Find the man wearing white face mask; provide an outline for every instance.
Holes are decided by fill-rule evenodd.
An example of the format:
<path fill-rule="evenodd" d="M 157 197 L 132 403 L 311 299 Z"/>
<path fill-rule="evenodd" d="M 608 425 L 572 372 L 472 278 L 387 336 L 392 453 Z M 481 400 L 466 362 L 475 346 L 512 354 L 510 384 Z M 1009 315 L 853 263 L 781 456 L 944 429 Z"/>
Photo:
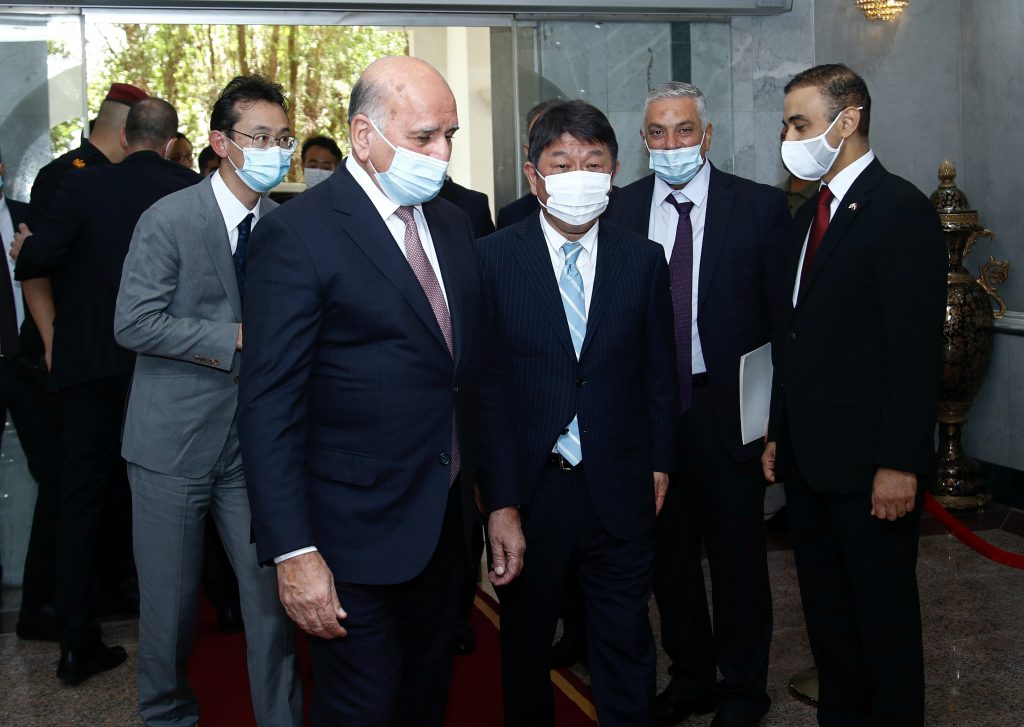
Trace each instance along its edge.
<path fill-rule="evenodd" d="M 822 726 L 920 727 L 924 722 L 924 682 L 920 612 L 916 574 L 920 505 L 925 484 L 934 474 L 934 425 L 942 362 L 947 256 L 938 216 L 928 199 L 907 181 L 888 172 L 875 157 L 868 138 L 872 102 L 865 81 L 844 65 L 828 64 L 802 71 L 787 84 L 783 104 L 783 160 L 791 172 L 802 179 L 821 179 L 820 191 L 797 213 L 790 247 L 785 324 L 776 341 L 776 365 L 769 438 L 762 460 L 767 479 L 785 480 L 790 523 L 807 631 L 819 676 L 818 722 Z"/>
<path fill-rule="evenodd" d="M 611 124 L 599 110 L 579 100 L 550 107 L 531 129 L 525 174 L 542 210 L 479 241 L 479 250 L 489 287 L 494 293 L 494 326 L 497 354 L 493 381 L 508 381 L 507 392 L 495 385 L 484 387 L 481 439 L 494 448 L 509 435 L 495 424 L 503 402 L 511 402 L 517 480 L 529 560 L 520 579 L 500 589 L 505 722 L 510 727 L 544 727 L 555 723 L 548 656 L 567 576 L 579 580 L 585 605 L 589 665 L 598 719 L 606 727 L 633 727 L 652 723 L 655 685 L 655 648 L 647 611 L 652 587 L 655 522 L 676 460 L 678 407 L 668 270 L 660 248 L 643 237 L 598 219 L 607 207 L 619 150 Z"/>
<path fill-rule="evenodd" d="M 658 698 L 658 725 L 676 725 L 690 714 L 717 710 L 714 727 L 754 726 L 768 709 L 767 676 L 772 614 L 763 523 L 764 481 L 759 467 L 760 439 L 744 444 L 740 423 L 740 358 L 770 341 L 784 294 L 784 244 L 791 223 L 782 191 L 722 172 L 706 160 L 713 136 L 702 91 L 688 83 L 673 82 L 654 87 L 646 98 L 641 135 L 649 151 L 652 174 L 617 192 L 606 217 L 661 244 L 670 269 L 675 317 L 675 363 L 680 388 L 681 468 L 675 470 L 657 530 L 654 592 L 659 605 L 663 645 L 671 660 L 669 685 Z M 714 604 L 714 625 L 708 610 L 700 546 L 704 544 L 710 564 Z"/>
<path fill-rule="evenodd" d="M 437 70 L 421 60 L 403 56 L 381 58 L 368 67 L 354 86 L 349 107 L 351 154 L 328 179 L 268 216 L 254 235 L 248 281 L 245 366 L 240 392 L 242 444 L 260 561 L 276 565 L 280 597 L 290 617 L 308 634 L 315 682 L 311 717 L 315 726 L 440 727 L 444 719 L 462 574 L 468 565 L 470 527 L 476 522 L 472 492 L 477 481 L 488 512 L 495 584 L 509 582 L 523 565 L 523 546 L 507 438 L 484 458 L 479 455 L 478 389 L 489 349 L 484 318 L 488 309 L 468 217 L 437 194 L 445 179 L 458 118 L 454 95 Z"/>
<path fill-rule="evenodd" d="M 248 667 L 254 713 L 259 727 L 299 727 L 302 723 L 301 687 L 295 667 L 292 627 L 278 601 L 274 570 L 260 567 L 251 537 L 251 516 L 238 439 L 237 408 L 246 264 L 250 231 L 276 204 L 261 196 L 282 180 L 297 142 L 290 131 L 281 87 L 260 76 L 239 76 L 226 85 L 211 111 L 211 145 L 222 161 L 219 170 L 197 184 L 160 199 L 139 218 L 121 274 L 113 326 L 118 344 L 137 353 L 123 435 L 122 454 L 127 461 L 132 493 L 135 553 L 140 589 L 138 712 L 146 727 L 194 727 L 200 711 L 186 674 L 196 622 L 206 520 L 212 517 L 236 573 L 246 634 Z"/>

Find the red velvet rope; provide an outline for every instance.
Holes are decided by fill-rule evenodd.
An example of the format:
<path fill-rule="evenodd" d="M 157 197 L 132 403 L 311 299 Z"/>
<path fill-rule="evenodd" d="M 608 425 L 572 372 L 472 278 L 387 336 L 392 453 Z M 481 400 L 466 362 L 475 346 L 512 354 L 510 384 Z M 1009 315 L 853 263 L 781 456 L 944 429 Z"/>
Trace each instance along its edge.
<path fill-rule="evenodd" d="M 930 513 L 954 536 L 963 543 L 981 555 L 995 562 L 1015 568 L 1024 570 L 1024 555 L 1010 552 L 997 547 L 985 541 L 961 522 L 936 501 L 931 494 L 926 492 L 924 496 L 924 508 Z"/>

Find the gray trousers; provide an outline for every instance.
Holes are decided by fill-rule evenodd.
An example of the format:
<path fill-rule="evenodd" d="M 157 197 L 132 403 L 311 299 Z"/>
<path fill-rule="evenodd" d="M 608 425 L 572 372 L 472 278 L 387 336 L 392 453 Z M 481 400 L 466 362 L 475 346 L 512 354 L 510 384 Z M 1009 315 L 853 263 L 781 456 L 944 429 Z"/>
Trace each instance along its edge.
<path fill-rule="evenodd" d="M 205 519 L 211 514 L 238 579 L 247 646 L 248 673 L 256 722 L 261 727 L 302 727 L 302 692 L 294 657 L 294 628 L 278 599 L 275 569 L 258 566 L 255 544 L 250 543 L 251 517 L 235 426 L 212 472 L 196 479 L 159 474 L 129 462 L 128 472 L 132 490 L 135 556 L 140 589 L 138 711 L 146 727 L 194 727 L 200 712 L 186 672 L 196 628 L 203 549 Z"/>

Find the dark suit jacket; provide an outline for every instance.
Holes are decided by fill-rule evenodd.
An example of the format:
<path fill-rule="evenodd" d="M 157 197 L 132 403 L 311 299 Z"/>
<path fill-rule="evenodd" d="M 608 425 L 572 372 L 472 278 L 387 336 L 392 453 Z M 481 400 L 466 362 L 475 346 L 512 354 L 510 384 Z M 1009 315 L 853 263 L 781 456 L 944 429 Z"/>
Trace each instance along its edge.
<path fill-rule="evenodd" d="M 489 287 L 493 291 L 496 367 L 484 389 L 484 414 L 510 402 L 520 502 L 528 504 L 560 432 L 578 414 L 585 471 L 596 512 L 605 528 L 616 538 L 632 538 L 653 528 L 655 521 L 652 472 L 674 470 L 677 445 L 678 398 L 668 271 L 661 247 L 603 220 L 599 225 L 595 282 L 581 354 L 577 361 L 544 235 L 538 214 L 485 238 L 477 244 Z M 492 430 L 493 416 L 484 416 L 484 441 L 495 447 L 505 433 Z"/>
<path fill-rule="evenodd" d="M 25 317 L 19 332 L 19 358 L 25 361 L 31 361 L 42 370 L 44 350 L 41 336 L 28 309 L 27 303 L 25 303 Z M 28 224 L 30 209 L 30 204 L 7 198 L 6 202 L 11 216 L 14 229 L 17 233 L 19 225 L 23 223 Z"/>
<path fill-rule="evenodd" d="M 725 447 L 738 461 L 760 456 L 764 444 L 758 440 L 743 447 L 739 413 L 739 358 L 771 340 L 773 328 L 781 326 L 780 306 L 784 298 L 786 250 L 791 224 L 784 193 L 780 190 L 723 172 L 711 166 L 698 285 L 698 307 L 697 320 L 701 346 L 708 374 L 716 425 Z M 616 222 L 647 238 L 655 177 L 649 175 L 616 192 L 603 219 Z"/>
<path fill-rule="evenodd" d="M 306 546 L 317 546 L 337 580 L 361 584 L 391 584 L 407 581 L 423 570 L 438 542 L 449 490 L 453 407 L 456 412 L 464 486 L 475 482 L 478 386 L 486 351 L 484 290 L 468 216 L 441 198 L 422 205 L 438 257 L 451 314 L 455 349 L 453 362 L 422 287 L 378 212 L 343 163 L 330 178 L 263 218 L 251 237 L 244 316 L 244 342 L 239 399 L 241 442 L 260 562 Z M 488 510 L 516 504 L 509 457 L 478 464 L 496 469 L 482 491 Z"/>
<path fill-rule="evenodd" d="M 27 224 L 34 234 L 44 222 L 56 197 L 59 186 L 67 173 L 97 166 L 110 164 L 110 160 L 86 138 L 78 148 L 73 149 L 58 157 L 40 169 L 34 181 L 30 195 L 30 208 Z"/>
<path fill-rule="evenodd" d="M 114 339 L 114 311 L 123 265 L 137 220 L 158 199 L 201 180 L 198 174 L 162 158 L 154 151 L 135 152 L 118 164 L 99 164 L 64 176 L 50 210 L 34 234 L 25 241 L 15 271 L 19 280 L 53 276 L 55 311 L 51 380 L 55 389 L 131 372 L 135 354 L 117 345 Z"/>
<path fill-rule="evenodd" d="M 802 475 L 813 489 L 833 493 L 870 493 L 875 470 L 880 467 L 925 474 L 933 468 L 935 419 L 941 373 L 947 261 L 946 247 L 937 214 L 927 198 L 910 183 L 886 171 L 877 158 L 858 176 L 833 215 L 795 309 L 787 298 L 787 325 L 778 342 L 770 439 L 786 439 Z M 795 282 L 797 261 L 816 206 L 816 196 L 801 208 L 795 220 L 787 282 L 790 295 Z M 777 461 L 779 475 L 785 480 L 786 461 Z"/>
<path fill-rule="evenodd" d="M 457 184 L 449 176 L 445 181 L 439 193 L 440 197 L 447 200 L 463 211 L 470 217 L 475 236 L 479 238 L 496 231 L 491 216 L 487 195 Z"/>
<path fill-rule="evenodd" d="M 525 220 L 540 209 L 536 196 L 529 192 L 518 199 L 500 208 L 497 214 L 497 229 L 501 229 Z"/>

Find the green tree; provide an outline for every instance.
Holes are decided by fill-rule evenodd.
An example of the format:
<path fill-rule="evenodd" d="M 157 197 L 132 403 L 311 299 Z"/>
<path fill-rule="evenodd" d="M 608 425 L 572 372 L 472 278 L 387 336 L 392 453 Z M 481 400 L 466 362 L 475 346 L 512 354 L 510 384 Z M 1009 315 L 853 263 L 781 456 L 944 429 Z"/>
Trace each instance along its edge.
<path fill-rule="evenodd" d="M 333 137 L 345 151 L 348 147 L 347 107 L 352 87 L 364 68 L 381 55 L 408 54 L 408 40 L 404 31 L 360 26 L 294 26 L 105 24 L 97 26 L 102 42 L 92 41 L 87 49 L 88 58 L 102 57 L 102 71 L 89 78 L 88 93 L 91 110 L 97 108 L 111 82 L 128 82 L 172 103 L 178 110 L 182 132 L 191 140 L 197 153 L 208 142 L 209 112 L 220 90 L 233 76 L 258 72 L 282 84 L 288 97 L 290 125 L 300 140 L 320 133 Z M 295 154 L 292 176 L 300 164 Z"/>

